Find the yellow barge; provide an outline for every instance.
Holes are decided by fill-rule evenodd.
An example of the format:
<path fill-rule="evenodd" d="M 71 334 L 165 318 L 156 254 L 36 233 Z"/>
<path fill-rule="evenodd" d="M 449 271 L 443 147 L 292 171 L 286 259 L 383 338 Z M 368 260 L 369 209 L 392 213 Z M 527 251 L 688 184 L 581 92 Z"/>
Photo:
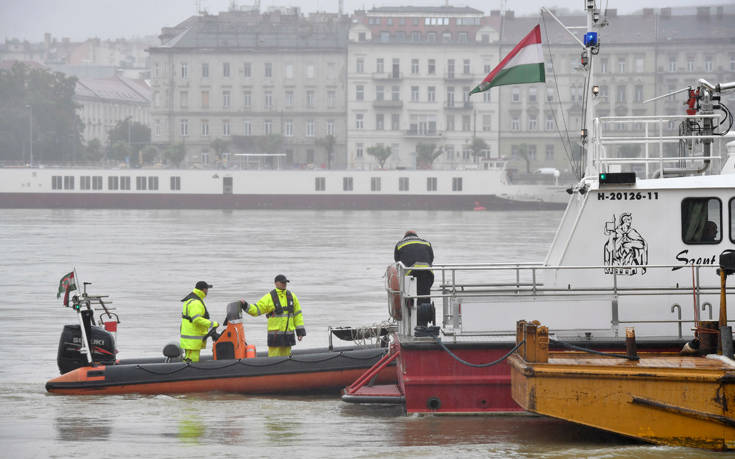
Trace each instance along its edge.
<path fill-rule="evenodd" d="M 735 449 L 735 361 L 719 355 L 703 357 L 681 356 L 674 354 L 636 354 L 637 360 L 595 355 L 577 351 L 548 352 L 548 329 L 538 324 L 518 321 L 517 342 L 526 341 L 509 360 L 511 368 L 512 397 L 525 410 L 641 439 L 652 443 L 720 450 Z"/>

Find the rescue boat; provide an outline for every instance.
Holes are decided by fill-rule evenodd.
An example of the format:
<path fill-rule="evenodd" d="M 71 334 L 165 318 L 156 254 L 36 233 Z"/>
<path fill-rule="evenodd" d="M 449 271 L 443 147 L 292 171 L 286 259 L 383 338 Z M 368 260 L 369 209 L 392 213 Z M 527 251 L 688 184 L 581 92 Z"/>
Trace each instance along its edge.
<path fill-rule="evenodd" d="M 220 334 L 213 328 L 205 338 L 213 339 L 213 356 L 203 356 L 201 361 L 194 363 L 183 361 L 181 348 L 175 343 L 165 345 L 162 358 L 149 358 L 117 360 L 115 334 L 118 318 L 103 296 L 89 295 L 85 292 L 72 298 L 71 306 L 78 314 L 79 324 L 64 326 L 59 344 L 57 361 L 61 375 L 48 381 L 45 388 L 49 393 L 72 395 L 153 394 L 178 394 L 214 391 L 247 394 L 290 394 L 337 393 L 381 359 L 387 352 L 386 346 L 334 348 L 331 343 L 329 348 L 298 351 L 287 357 L 269 357 L 257 354 L 254 345 L 247 345 L 239 302 L 228 304 L 224 330 Z M 396 382 L 395 368 L 387 368 L 375 375 L 375 383 Z M 356 334 L 364 338 L 367 332 L 353 333 L 343 328 L 329 331 L 344 340 Z M 387 336 L 387 330 L 374 329 L 367 333 L 378 338 Z M 94 319 L 95 310 L 102 311 L 97 323 Z"/>

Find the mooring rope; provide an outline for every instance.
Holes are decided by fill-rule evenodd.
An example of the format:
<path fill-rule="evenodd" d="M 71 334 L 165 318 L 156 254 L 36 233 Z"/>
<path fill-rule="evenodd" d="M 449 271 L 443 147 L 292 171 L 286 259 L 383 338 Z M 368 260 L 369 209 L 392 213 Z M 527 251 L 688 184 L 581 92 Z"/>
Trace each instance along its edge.
<path fill-rule="evenodd" d="M 639 356 L 631 356 L 620 354 L 608 353 L 591 349 L 578 346 L 572 344 L 557 340 L 549 338 L 549 341 L 553 343 L 559 344 L 570 349 L 602 356 L 626 359 L 635 361 L 639 360 Z"/>
<path fill-rule="evenodd" d="M 481 364 L 476 364 L 469 362 L 465 361 L 455 354 L 449 349 L 446 346 L 439 338 L 433 337 L 439 346 L 445 351 L 454 359 L 464 365 L 477 368 L 491 367 L 505 360 L 524 344 L 525 344 L 525 339 L 519 343 L 505 355 L 499 359 L 492 362 Z"/>

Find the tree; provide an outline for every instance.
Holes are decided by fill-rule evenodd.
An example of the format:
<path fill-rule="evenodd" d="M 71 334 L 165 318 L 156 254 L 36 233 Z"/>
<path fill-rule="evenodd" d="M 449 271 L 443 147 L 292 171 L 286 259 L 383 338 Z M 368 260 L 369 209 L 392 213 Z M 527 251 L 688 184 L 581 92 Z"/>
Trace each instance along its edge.
<path fill-rule="evenodd" d="M 97 139 L 95 138 L 90 140 L 82 151 L 82 161 L 97 162 L 102 159 L 103 155 L 102 143 Z"/>
<path fill-rule="evenodd" d="M 367 148 L 368 155 L 374 156 L 378 162 L 381 169 L 383 168 L 385 163 L 388 158 L 392 153 L 391 148 L 387 146 L 381 145 L 378 145 Z"/>
<path fill-rule="evenodd" d="M 476 164 L 478 162 L 478 158 L 488 149 L 487 143 L 482 139 L 478 137 L 474 137 L 470 146 L 472 154 L 473 160 Z"/>
<path fill-rule="evenodd" d="M 327 136 L 316 139 L 316 144 L 324 148 L 326 152 L 327 158 L 327 168 L 331 169 L 332 160 L 333 154 L 335 148 L 336 140 L 335 136 L 331 135 L 327 135 Z"/>
<path fill-rule="evenodd" d="M 164 157 L 167 163 L 172 165 L 178 168 L 184 160 L 186 156 L 186 151 L 185 147 L 183 143 L 179 143 L 177 144 L 172 144 L 168 145 L 164 152 Z"/>
<path fill-rule="evenodd" d="M 416 147 L 416 158 L 417 168 L 422 169 L 431 169 L 434 161 L 437 158 L 443 153 L 443 150 L 437 148 L 435 144 L 431 143 L 419 143 Z"/>
<path fill-rule="evenodd" d="M 141 150 L 142 160 L 143 158 L 143 163 L 152 164 L 154 163 L 158 156 L 158 150 L 155 146 L 151 145 L 147 145 Z"/>
<path fill-rule="evenodd" d="M 221 162 L 224 153 L 228 151 L 230 146 L 230 141 L 224 140 L 217 138 L 210 143 L 210 147 L 214 150 L 217 160 Z"/>
<path fill-rule="evenodd" d="M 59 72 L 50 72 L 44 69 L 32 68 L 22 63 L 16 63 L 9 69 L 0 70 L 0 160 L 29 161 L 32 140 L 33 163 L 47 162 L 72 161 L 75 152 L 82 151 L 81 132 L 83 125 L 76 112 L 78 107 L 73 100 L 77 78 L 66 76 Z"/>
<path fill-rule="evenodd" d="M 529 152 L 529 149 L 527 144 L 523 143 L 518 147 L 517 154 L 520 158 L 524 160 L 526 165 L 526 173 L 530 175 L 530 166 L 531 160 Z"/>
<path fill-rule="evenodd" d="M 130 145 L 126 142 L 121 141 L 117 140 L 113 144 L 108 146 L 107 150 L 107 154 L 108 158 L 113 159 L 118 161 L 122 161 L 129 162 L 133 164 L 137 164 L 137 158 L 132 158 L 132 149 Z"/>

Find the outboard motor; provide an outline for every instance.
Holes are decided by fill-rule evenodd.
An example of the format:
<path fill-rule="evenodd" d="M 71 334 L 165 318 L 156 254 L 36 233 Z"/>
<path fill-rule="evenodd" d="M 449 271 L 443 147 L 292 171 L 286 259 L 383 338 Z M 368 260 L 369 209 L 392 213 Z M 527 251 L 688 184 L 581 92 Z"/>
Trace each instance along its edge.
<path fill-rule="evenodd" d="M 63 374 L 78 368 L 89 365 L 87 361 L 87 356 L 81 352 L 82 347 L 82 336 L 81 329 L 79 324 L 64 325 L 58 348 L 57 362 L 60 373 Z M 111 365 L 115 363 L 116 357 L 115 341 L 113 335 L 103 328 L 94 325 L 90 326 L 91 334 L 90 340 L 91 344 L 93 362 L 102 365 Z"/>
<path fill-rule="evenodd" d="M 215 360 L 236 359 L 251 358 L 256 356 L 256 350 L 254 345 L 248 345 L 245 338 L 242 316 L 242 305 L 240 301 L 236 301 L 228 304 L 226 308 L 227 315 L 224 324 L 226 328 L 224 331 L 216 340 L 213 347 L 213 355 Z"/>

